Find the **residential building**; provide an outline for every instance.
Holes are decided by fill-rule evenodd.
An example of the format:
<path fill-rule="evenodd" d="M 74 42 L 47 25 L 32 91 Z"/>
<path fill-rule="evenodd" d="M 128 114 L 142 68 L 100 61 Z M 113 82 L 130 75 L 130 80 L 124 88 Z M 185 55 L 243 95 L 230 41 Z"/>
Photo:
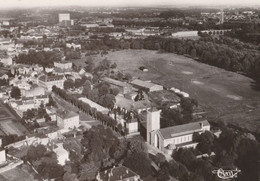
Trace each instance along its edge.
<path fill-rule="evenodd" d="M 72 67 L 72 62 L 54 62 L 54 67 L 62 69 L 71 69 Z"/>
<path fill-rule="evenodd" d="M 178 32 L 172 33 L 172 36 L 177 38 L 178 37 L 182 38 L 189 37 L 194 37 L 198 36 L 198 31 L 180 31 L 182 32 Z"/>
<path fill-rule="evenodd" d="M 63 14 L 59 14 L 59 22 L 61 23 L 63 21 L 70 21 L 70 14 L 68 13 L 61 13 Z"/>
<path fill-rule="evenodd" d="M 69 48 L 77 49 L 81 49 L 81 45 L 79 44 L 70 43 L 66 43 L 66 47 Z"/>
<path fill-rule="evenodd" d="M 64 88 L 64 84 L 65 78 L 63 75 L 60 75 L 52 76 L 43 75 L 39 77 L 38 81 L 38 85 L 42 87 L 46 90 L 48 91 L 52 91 L 52 87 L 55 86 L 62 89 Z"/>
<path fill-rule="evenodd" d="M 58 110 L 57 113 L 57 126 L 62 129 L 67 129 L 71 128 L 72 129 L 79 126 L 79 115 L 76 113 L 72 111 L 67 111 L 63 110 L 63 111 Z"/>
<path fill-rule="evenodd" d="M 48 95 L 38 95 L 40 96 L 35 96 L 34 99 L 34 103 L 36 107 L 39 107 L 41 104 L 46 105 L 48 102 L 49 104 L 49 99 Z"/>
<path fill-rule="evenodd" d="M 6 161 L 6 152 L 3 148 L 0 152 L 0 164 L 7 162 Z"/>
<path fill-rule="evenodd" d="M 203 121 L 193 122 L 181 125 L 164 128 L 160 129 L 160 113 L 161 111 L 154 108 L 153 108 L 147 111 L 147 142 L 153 146 L 164 152 L 171 155 L 174 150 L 182 147 L 183 148 L 190 148 L 190 147 L 194 148 L 196 147 L 198 143 L 194 142 L 193 141 L 193 134 L 196 133 L 201 133 L 205 131 L 210 131 L 210 125 L 208 121 Z"/>
<path fill-rule="evenodd" d="M 57 120 L 56 109 L 52 108 L 46 108 L 46 111 L 49 116 L 50 116 L 51 120 L 52 121 L 56 121 Z"/>
<path fill-rule="evenodd" d="M 151 82 L 145 81 L 138 79 L 136 79 L 131 82 L 131 83 L 133 86 L 134 87 L 145 92 L 147 92 L 158 91 L 163 90 L 163 86 L 156 84 L 155 84 Z"/>
<path fill-rule="evenodd" d="M 56 153 L 57 156 L 58 164 L 62 165 L 63 167 L 66 163 L 66 161 L 69 161 L 69 153 L 65 148 L 64 150 L 63 143 L 59 143 L 54 146 L 56 146 L 58 147 L 52 150 Z"/>
<path fill-rule="evenodd" d="M 120 166 L 118 167 L 114 167 L 110 169 L 104 171 L 97 174 L 96 179 L 98 181 L 132 181 L 141 181 L 141 179 L 139 175 L 130 169 L 124 166 Z"/>
<path fill-rule="evenodd" d="M 21 90 L 21 95 L 24 97 L 33 97 L 43 95 L 45 95 L 45 91 L 43 87 L 35 87 L 29 90 Z"/>

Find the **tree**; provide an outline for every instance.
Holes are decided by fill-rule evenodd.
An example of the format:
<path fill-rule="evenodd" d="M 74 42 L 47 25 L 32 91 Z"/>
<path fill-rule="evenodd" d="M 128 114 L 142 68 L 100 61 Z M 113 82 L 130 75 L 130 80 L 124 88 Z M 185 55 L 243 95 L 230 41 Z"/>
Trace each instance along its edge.
<path fill-rule="evenodd" d="M 96 175 L 99 168 L 100 167 L 96 166 L 94 162 L 88 162 L 90 163 L 86 163 L 82 165 L 81 164 L 80 180 L 85 181 L 90 181 L 94 179 Z"/>
<path fill-rule="evenodd" d="M 35 111 L 31 109 L 28 109 L 27 111 L 23 113 L 23 119 L 28 120 L 29 120 L 33 119 L 35 115 Z"/>
<path fill-rule="evenodd" d="M 201 152 L 204 154 L 205 153 L 211 154 L 214 143 L 215 137 L 210 131 L 205 131 L 205 132 L 201 134 L 195 133 L 194 132 L 193 139 L 196 142 L 198 142 L 198 144 L 196 148 Z"/>
<path fill-rule="evenodd" d="M 125 75 L 125 79 L 128 81 L 130 81 L 132 78 L 131 74 L 127 73 Z"/>
<path fill-rule="evenodd" d="M 182 163 L 183 164 L 188 168 L 190 168 L 192 165 L 192 163 L 196 158 L 194 154 L 191 149 L 181 148 L 179 149 L 175 152 L 173 153 L 172 157 L 176 160 Z"/>
<path fill-rule="evenodd" d="M 69 89 L 74 88 L 74 81 L 70 79 L 68 79 L 64 81 L 64 88 L 65 90 Z"/>
<path fill-rule="evenodd" d="M 107 95 L 102 96 L 99 101 L 100 104 L 112 110 L 114 108 L 115 100 L 115 96 L 111 94 L 107 94 Z"/>
<path fill-rule="evenodd" d="M 11 93 L 11 97 L 16 99 L 20 99 L 21 95 L 21 92 L 19 88 L 15 86 L 13 88 L 12 86 Z"/>
<path fill-rule="evenodd" d="M 51 121 L 51 117 L 46 113 L 44 116 L 46 122 L 50 122 Z"/>
<path fill-rule="evenodd" d="M 45 110 L 44 106 L 42 102 L 40 106 L 38 109 L 38 116 L 39 118 L 43 118 L 47 113 L 46 112 L 46 108 Z"/>
<path fill-rule="evenodd" d="M 87 96 L 90 91 L 91 91 L 92 85 L 90 81 L 88 80 L 86 80 L 83 86 L 83 90 L 82 94 L 86 96 Z"/>
<path fill-rule="evenodd" d="M 132 154 L 128 157 L 125 160 L 123 164 L 125 166 L 129 168 L 134 171 L 142 177 L 147 177 L 145 176 L 151 175 L 152 170 L 151 169 L 151 162 L 148 157 L 145 153 L 140 152 L 138 153 Z"/>
<path fill-rule="evenodd" d="M 119 94 L 120 90 L 117 88 L 112 88 L 111 90 L 110 88 L 110 93 L 114 95 L 115 96 L 117 96 Z"/>
<path fill-rule="evenodd" d="M 115 69 L 117 66 L 116 62 L 115 64 L 114 62 L 111 66 L 112 69 Z"/>
<path fill-rule="evenodd" d="M 57 103 L 56 103 L 50 93 L 49 97 L 49 101 L 46 105 L 46 106 L 50 106 L 57 107 Z"/>

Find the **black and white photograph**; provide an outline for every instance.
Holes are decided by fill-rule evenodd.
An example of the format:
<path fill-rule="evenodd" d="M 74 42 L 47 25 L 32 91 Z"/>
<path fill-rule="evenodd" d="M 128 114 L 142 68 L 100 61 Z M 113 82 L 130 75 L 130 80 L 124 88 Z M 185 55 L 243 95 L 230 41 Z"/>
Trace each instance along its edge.
<path fill-rule="evenodd" d="M 0 181 L 260 181 L 260 0 L 78 0 L 0 0 Z"/>

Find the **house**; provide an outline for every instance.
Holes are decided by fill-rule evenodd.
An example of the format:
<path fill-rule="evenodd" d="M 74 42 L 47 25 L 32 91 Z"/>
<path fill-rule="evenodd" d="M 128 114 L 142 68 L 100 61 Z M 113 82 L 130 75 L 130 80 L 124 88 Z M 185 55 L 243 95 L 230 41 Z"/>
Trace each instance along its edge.
<path fill-rule="evenodd" d="M 1 58 L 0 62 L 1 60 L 1 64 L 2 63 L 7 66 L 9 66 L 13 64 L 12 58 L 9 56 L 10 57 Z"/>
<path fill-rule="evenodd" d="M 47 73 L 53 72 L 54 70 L 54 68 L 50 67 L 46 67 L 45 70 Z"/>
<path fill-rule="evenodd" d="M 41 104 L 46 105 L 48 102 L 49 104 L 49 99 L 48 95 L 37 95 L 39 96 L 35 96 L 34 99 L 34 103 L 36 107 L 39 107 Z"/>
<path fill-rule="evenodd" d="M 136 79 L 132 81 L 131 84 L 137 89 L 145 91 L 143 92 L 147 92 L 158 91 L 163 90 L 163 86 L 156 84 L 155 84 L 151 82 L 145 81 L 138 79 Z"/>
<path fill-rule="evenodd" d="M 198 36 L 198 31 L 180 31 L 182 32 L 178 32 L 172 33 L 173 38 L 174 37 L 178 37 L 182 38 L 189 37 L 194 37 Z"/>
<path fill-rule="evenodd" d="M 54 62 L 54 67 L 62 69 L 71 69 L 72 67 L 72 62 Z"/>
<path fill-rule="evenodd" d="M 19 87 L 17 88 L 25 90 L 29 90 L 31 89 L 31 85 L 28 83 L 28 79 L 26 78 L 21 77 L 21 78 L 16 77 L 14 78 L 9 81 L 9 85 Z"/>
<path fill-rule="evenodd" d="M 1 151 L 0 149 L 0 164 L 2 164 L 6 162 L 6 152 L 3 148 Z"/>
<path fill-rule="evenodd" d="M 64 85 L 65 77 L 62 75 L 51 76 L 43 75 L 38 78 L 38 85 L 42 87 L 46 90 L 48 91 L 52 91 L 52 87 L 55 86 L 62 89 L 64 88 Z"/>
<path fill-rule="evenodd" d="M 58 162 L 58 164 L 62 165 L 63 166 L 65 165 L 66 161 L 69 161 L 69 153 L 65 148 L 64 150 L 63 143 L 59 143 L 55 145 L 58 146 L 54 149 L 53 150 L 56 154 Z"/>
<path fill-rule="evenodd" d="M 164 152 L 171 155 L 174 150 L 182 147 L 183 148 L 190 148 L 190 147 L 194 148 L 196 147 L 198 143 L 194 142 L 193 141 L 193 134 L 196 133 L 201 133 L 205 131 L 210 131 L 210 125 L 208 121 L 203 121 L 193 122 L 181 125 L 164 128 L 160 129 L 160 114 L 161 110 L 157 110 L 153 108 L 147 111 L 147 142 L 153 146 Z"/>
<path fill-rule="evenodd" d="M 38 86 L 29 90 L 22 90 L 21 93 L 23 97 L 33 97 L 38 96 L 45 95 L 45 91 L 43 87 L 38 87 Z"/>
<path fill-rule="evenodd" d="M 50 116 L 51 120 L 52 121 L 56 121 L 57 119 L 56 110 L 53 108 L 46 108 L 46 111 L 49 116 Z"/>
<path fill-rule="evenodd" d="M 141 181 L 141 179 L 139 175 L 130 169 L 124 166 L 117 166 L 119 167 L 114 167 L 110 169 L 104 171 L 97 174 L 96 179 L 98 181 Z"/>
<path fill-rule="evenodd" d="M 0 72 L 0 79 L 5 80 L 3 79 L 8 80 L 9 76 L 6 74 L 1 74 Z"/>
<path fill-rule="evenodd" d="M 68 43 L 66 43 L 66 47 L 69 48 L 77 49 L 81 49 L 81 45 L 79 44 L 70 43 L 72 44 Z"/>
<path fill-rule="evenodd" d="M 16 101 L 13 105 L 15 106 L 11 106 L 17 109 L 18 110 L 23 112 L 28 110 L 29 109 L 34 109 L 35 107 L 35 105 L 33 100 L 29 100 L 25 101 Z M 16 107 L 15 105 L 16 103 Z"/>
<path fill-rule="evenodd" d="M 76 113 L 72 111 L 68 111 L 62 110 L 64 111 L 58 110 L 57 113 L 57 126 L 62 129 L 67 129 L 72 128 L 72 129 L 76 127 L 79 127 L 79 115 Z"/>
<path fill-rule="evenodd" d="M 132 86 L 129 84 L 125 82 L 120 81 L 106 77 L 101 80 L 110 84 L 112 88 L 118 88 L 121 94 L 125 94 L 131 92 L 132 92 Z"/>

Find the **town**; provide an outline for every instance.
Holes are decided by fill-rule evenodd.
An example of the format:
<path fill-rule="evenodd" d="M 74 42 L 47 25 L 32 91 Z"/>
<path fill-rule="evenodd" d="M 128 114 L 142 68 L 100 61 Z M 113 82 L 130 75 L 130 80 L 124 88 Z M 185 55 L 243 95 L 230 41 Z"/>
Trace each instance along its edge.
<path fill-rule="evenodd" d="M 236 179 L 256 181 L 260 178 L 260 113 L 260 43 L 259 39 L 260 17 L 260 9 L 254 8 L 187 9 L 163 8 L 95 8 L 73 7 L 64 8 L 48 7 L 40 8 L 9 10 L 0 10 L 0 178 L 4 180 L 36 180 L 93 181 L 123 180 L 144 181 L 160 180 L 201 181 L 219 180 L 218 175 L 212 172 L 217 169 L 240 170 Z"/>

